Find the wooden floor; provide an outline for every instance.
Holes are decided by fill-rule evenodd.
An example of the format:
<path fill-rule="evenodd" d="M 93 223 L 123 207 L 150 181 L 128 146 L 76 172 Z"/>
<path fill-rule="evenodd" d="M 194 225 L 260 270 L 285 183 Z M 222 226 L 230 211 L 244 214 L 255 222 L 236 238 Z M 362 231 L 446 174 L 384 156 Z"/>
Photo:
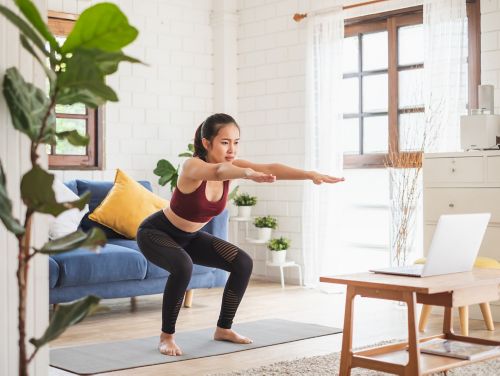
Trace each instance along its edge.
<path fill-rule="evenodd" d="M 244 322 L 267 318 L 277 318 L 342 327 L 345 295 L 341 292 L 325 292 L 292 286 L 281 289 L 280 284 L 252 280 L 238 311 L 235 322 Z M 167 374 L 172 375 L 198 375 L 244 369 L 307 356 L 320 355 L 341 350 L 341 334 L 323 337 L 224 355 L 158 365 L 102 374 L 112 376 L 130 376 Z M 108 312 L 98 314 L 71 328 L 51 344 L 52 348 L 130 339 L 159 335 L 161 316 L 161 295 L 137 297 L 137 308 L 132 313 L 129 299 L 106 300 L 102 303 L 109 308 Z M 355 307 L 354 347 L 365 346 L 384 340 L 406 338 L 406 309 L 393 302 L 356 298 Z M 177 332 L 205 328 L 215 326 L 218 316 L 222 289 L 206 289 L 196 291 L 192 308 L 181 310 L 176 328 Z M 487 332 L 482 321 L 470 320 L 470 336 L 500 339 L 500 327 L 494 332 Z M 442 324 L 439 312 L 437 308 L 431 317 L 427 333 L 439 332 Z M 49 372 L 50 376 L 65 376 L 74 374 L 51 368 Z M 454 325 L 458 331 L 458 319 Z M 252 333 L 241 333 L 250 337 Z"/>

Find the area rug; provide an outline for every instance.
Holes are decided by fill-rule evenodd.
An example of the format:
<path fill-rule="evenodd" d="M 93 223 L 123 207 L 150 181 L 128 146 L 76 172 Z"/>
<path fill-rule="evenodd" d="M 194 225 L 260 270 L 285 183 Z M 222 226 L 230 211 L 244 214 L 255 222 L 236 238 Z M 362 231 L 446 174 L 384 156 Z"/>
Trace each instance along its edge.
<path fill-rule="evenodd" d="M 265 366 L 227 373 L 210 374 L 209 376 L 289 376 L 327 376 L 338 375 L 340 360 L 340 353 L 332 353 L 326 355 L 296 359 L 291 361 L 284 361 L 275 363 Z M 500 358 L 493 360 L 475 363 L 465 367 L 456 368 L 448 371 L 448 376 L 493 376 L 500 375 Z M 357 368 L 351 370 L 351 376 L 387 376 L 390 374 L 381 372 Z M 401 341 L 398 340 L 381 342 L 367 347 L 373 347 Z M 444 373 L 435 373 L 436 376 L 442 376 Z"/>
<path fill-rule="evenodd" d="M 157 350 L 158 336 L 131 340 L 56 349 L 50 350 L 50 365 L 71 372 L 83 375 L 113 371 L 165 363 L 218 355 L 247 350 L 311 338 L 341 333 L 341 329 L 313 324 L 277 319 L 267 319 L 233 325 L 235 330 L 252 338 L 254 343 L 246 345 L 241 345 L 213 340 L 213 328 L 176 333 L 176 341 L 183 350 L 184 355 L 175 357 L 161 355 Z"/>

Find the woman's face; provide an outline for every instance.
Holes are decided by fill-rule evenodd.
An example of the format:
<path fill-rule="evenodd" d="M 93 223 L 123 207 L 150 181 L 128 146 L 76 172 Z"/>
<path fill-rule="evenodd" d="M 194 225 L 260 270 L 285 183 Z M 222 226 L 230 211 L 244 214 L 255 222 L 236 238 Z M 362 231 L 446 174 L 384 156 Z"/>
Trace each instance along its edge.
<path fill-rule="evenodd" d="M 236 157 L 238 149 L 239 138 L 240 136 L 238 127 L 233 123 L 221 127 L 218 133 L 211 142 L 204 138 L 202 140 L 204 146 L 207 151 L 207 162 L 213 163 L 232 162 Z"/>

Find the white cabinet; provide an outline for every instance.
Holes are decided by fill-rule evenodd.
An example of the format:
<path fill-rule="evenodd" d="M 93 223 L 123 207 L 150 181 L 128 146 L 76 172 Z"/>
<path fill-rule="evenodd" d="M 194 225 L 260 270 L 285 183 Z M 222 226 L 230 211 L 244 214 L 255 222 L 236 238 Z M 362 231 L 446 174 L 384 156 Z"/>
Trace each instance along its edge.
<path fill-rule="evenodd" d="M 438 219 L 441 214 L 452 214 L 490 212 L 492 216 L 478 255 L 500 260 L 500 151 L 473 151 L 471 152 L 447 153 L 434 153 L 424 154 L 423 161 L 423 187 L 424 251 L 427 252 Z M 496 321 L 500 321 L 500 306 L 497 302 L 492 308 Z M 472 309 L 471 317 L 476 316 Z M 481 318 L 480 314 L 476 317 Z"/>

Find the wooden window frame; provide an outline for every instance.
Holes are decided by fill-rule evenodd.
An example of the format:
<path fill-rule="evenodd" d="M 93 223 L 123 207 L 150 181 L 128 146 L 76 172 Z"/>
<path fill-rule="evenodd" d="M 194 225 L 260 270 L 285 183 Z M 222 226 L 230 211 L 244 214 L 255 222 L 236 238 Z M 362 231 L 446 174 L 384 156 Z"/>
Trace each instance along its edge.
<path fill-rule="evenodd" d="M 71 114 L 57 113 L 55 118 L 78 119 L 86 120 L 86 132 L 90 140 L 86 148 L 86 155 L 63 155 L 49 154 L 48 158 L 49 162 L 49 168 L 53 170 L 98 170 L 102 169 L 103 143 L 103 118 L 104 106 L 95 109 L 86 107 L 86 114 Z M 68 35 L 71 31 L 78 16 L 74 14 L 48 11 L 48 22 L 49 28 L 54 35 Z M 55 147 L 51 146 L 52 152 Z"/>
<path fill-rule="evenodd" d="M 399 115 L 402 112 L 398 110 L 398 71 L 423 67 L 421 63 L 420 66 L 398 67 L 397 31 L 399 27 L 423 23 L 423 6 L 414 7 L 345 20 L 345 37 L 386 30 L 388 32 L 388 153 L 344 155 L 344 169 L 385 168 L 388 167 L 388 153 L 415 154 L 415 158 L 393 158 L 397 160 L 417 160 L 421 167 L 421 152 L 399 152 L 399 129 L 398 128 Z M 467 16 L 468 16 L 468 103 L 471 108 L 477 107 L 477 87 L 480 84 L 480 5 L 478 1 L 467 0 Z M 362 128 L 360 124 L 360 138 L 363 137 Z M 404 165 L 391 167 L 417 167 Z M 423 112 L 424 109 L 416 109 L 417 112 Z M 360 102 L 361 102 L 362 93 L 360 89 Z"/>

